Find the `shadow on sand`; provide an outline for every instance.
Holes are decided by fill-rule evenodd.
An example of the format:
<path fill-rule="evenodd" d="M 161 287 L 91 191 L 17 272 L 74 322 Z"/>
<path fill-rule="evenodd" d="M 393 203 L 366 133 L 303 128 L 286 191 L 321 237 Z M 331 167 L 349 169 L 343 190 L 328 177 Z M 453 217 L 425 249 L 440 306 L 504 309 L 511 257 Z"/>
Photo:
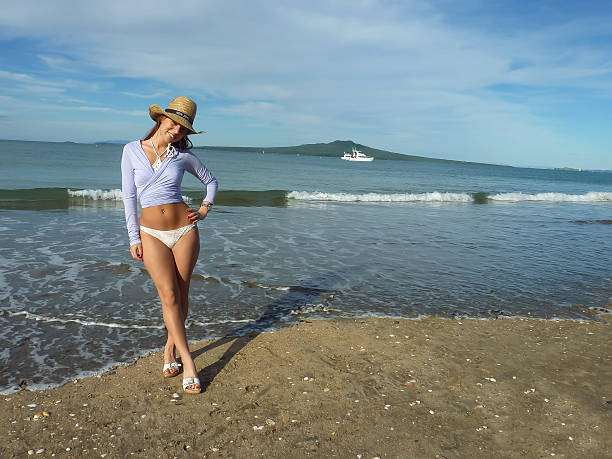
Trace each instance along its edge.
<path fill-rule="evenodd" d="M 191 353 L 194 359 L 208 351 L 231 342 L 231 346 L 227 349 L 218 361 L 202 369 L 198 374 L 201 384 L 202 392 L 206 391 L 216 376 L 231 360 L 236 354 L 261 333 L 271 328 L 280 320 L 289 316 L 293 310 L 294 311 L 305 305 L 312 303 L 319 298 L 336 292 L 327 288 L 321 286 L 337 284 L 339 278 L 337 273 L 321 276 L 311 281 L 309 285 L 318 285 L 318 287 L 296 286 L 290 287 L 288 291 L 275 301 L 267 305 L 262 315 L 257 319 L 235 330 L 223 337 Z M 297 317 L 295 323 L 300 322 Z"/>

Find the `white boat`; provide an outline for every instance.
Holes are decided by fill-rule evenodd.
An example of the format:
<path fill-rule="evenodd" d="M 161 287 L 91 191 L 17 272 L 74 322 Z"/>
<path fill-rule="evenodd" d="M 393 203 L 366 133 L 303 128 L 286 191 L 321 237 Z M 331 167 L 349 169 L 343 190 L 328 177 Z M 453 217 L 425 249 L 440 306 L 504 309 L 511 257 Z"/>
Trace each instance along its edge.
<path fill-rule="evenodd" d="M 349 161 L 369 162 L 374 160 L 374 157 L 371 157 L 364 154 L 353 146 L 352 149 L 351 153 L 348 153 L 344 152 L 343 157 L 342 155 L 341 159 Z"/>

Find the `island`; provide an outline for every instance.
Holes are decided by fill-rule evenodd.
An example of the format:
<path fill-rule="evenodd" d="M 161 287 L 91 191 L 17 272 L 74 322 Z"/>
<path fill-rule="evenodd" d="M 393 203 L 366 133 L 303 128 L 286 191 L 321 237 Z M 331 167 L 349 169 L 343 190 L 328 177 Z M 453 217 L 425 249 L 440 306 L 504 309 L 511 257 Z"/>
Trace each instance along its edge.
<path fill-rule="evenodd" d="M 432 162 L 467 164 L 483 164 L 474 162 L 450 160 L 403 154 L 378 149 L 359 144 L 351 140 L 337 140 L 327 143 L 323 143 L 305 144 L 296 146 L 276 147 L 242 147 L 220 146 L 197 146 L 193 149 L 257 153 L 261 154 L 263 152 L 267 153 L 311 156 L 334 157 L 342 158 L 344 152 L 349 151 L 354 147 L 365 154 L 378 160 L 392 160 L 409 161 Z"/>

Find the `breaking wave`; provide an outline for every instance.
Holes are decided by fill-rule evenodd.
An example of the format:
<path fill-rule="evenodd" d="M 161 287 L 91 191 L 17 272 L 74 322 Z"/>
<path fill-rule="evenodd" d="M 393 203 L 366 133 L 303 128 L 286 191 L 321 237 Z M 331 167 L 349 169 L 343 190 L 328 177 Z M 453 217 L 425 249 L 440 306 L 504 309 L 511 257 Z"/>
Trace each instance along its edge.
<path fill-rule="evenodd" d="M 612 202 L 612 192 L 589 192 L 585 194 L 543 193 L 530 194 L 526 193 L 500 193 L 492 194 L 484 192 L 468 193 L 431 192 L 423 193 L 400 193 L 392 194 L 370 193 L 359 194 L 351 193 L 336 193 L 293 191 L 288 194 L 288 198 L 300 201 L 354 202 L 387 202 L 391 203 L 412 202 L 455 202 L 464 203 L 511 202 Z"/>
<path fill-rule="evenodd" d="M 415 194 L 390 194 L 368 193 L 361 194 L 339 193 L 311 192 L 293 191 L 288 194 L 288 198 L 303 201 L 320 201 L 343 202 L 469 202 L 473 201 L 473 197 L 469 194 L 463 193 L 456 193 L 434 192 Z"/>
<path fill-rule="evenodd" d="M 612 202 L 612 192 L 589 192 L 585 194 L 576 195 L 574 194 L 554 193 L 539 193 L 535 194 L 517 193 L 505 193 L 490 195 L 487 199 L 494 201 L 514 202 L 529 201 L 554 202 Z"/>
<path fill-rule="evenodd" d="M 532 194 L 520 192 L 508 193 L 491 193 L 487 192 L 461 193 L 439 191 L 418 193 L 354 193 L 307 191 L 264 190 L 260 191 L 242 190 L 220 190 L 216 198 L 216 204 L 221 206 L 260 207 L 285 207 L 293 202 L 330 202 L 343 203 L 362 202 L 397 203 L 470 203 L 483 204 L 499 202 L 516 203 L 520 202 L 571 203 L 599 203 L 612 202 L 612 192 L 588 192 L 584 194 L 569 194 L 553 192 L 537 193 Z M 0 190 L 0 209 L 23 210 L 40 210 L 95 206 L 115 208 L 123 206 L 121 189 L 107 189 L 34 188 L 34 189 Z M 192 191 L 183 191 L 183 200 L 187 203 L 198 202 L 202 197 L 202 190 Z"/>

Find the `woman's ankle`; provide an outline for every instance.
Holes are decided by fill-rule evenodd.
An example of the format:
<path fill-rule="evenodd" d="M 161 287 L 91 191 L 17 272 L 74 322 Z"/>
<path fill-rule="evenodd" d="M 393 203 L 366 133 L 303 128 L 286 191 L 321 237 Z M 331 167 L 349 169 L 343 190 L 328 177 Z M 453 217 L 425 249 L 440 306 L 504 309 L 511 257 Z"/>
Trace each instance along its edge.
<path fill-rule="evenodd" d="M 175 361 L 176 359 L 176 350 L 174 345 L 167 342 L 164 348 L 164 359 L 170 361 Z"/>
<path fill-rule="evenodd" d="M 193 361 L 188 362 L 183 362 L 183 373 L 185 378 L 194 377 L 198 377 L 197 370 Z"/>

